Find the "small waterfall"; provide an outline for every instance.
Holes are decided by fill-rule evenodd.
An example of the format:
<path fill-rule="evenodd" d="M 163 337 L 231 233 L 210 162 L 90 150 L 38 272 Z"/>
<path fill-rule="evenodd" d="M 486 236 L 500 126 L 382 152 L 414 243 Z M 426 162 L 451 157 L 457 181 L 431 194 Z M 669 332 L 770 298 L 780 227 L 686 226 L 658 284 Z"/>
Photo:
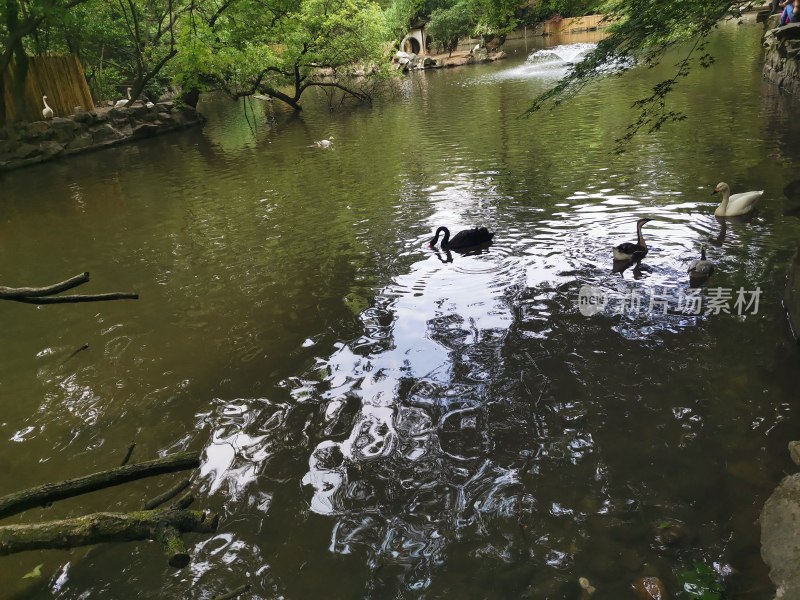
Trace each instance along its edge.
<path fill-rule="evenodd" d="M 561 45 L 545 49 L 541 49 L 531 53 L 523 64 L 509 68 L 484 79 L 484 81 L 489 81 L 501 79 L 526 79 L 533 78 L 558 79 L 567 74 L 571 66 L 581 60 L 597 46 L 592 43 L 574 43 Z"/>
<path fill-rule="evenodd" d="M 551 48 L 543 49 L 534 52 L 529 55 L 526 62 L 529 64 L 537 64 L 556 63 L 563 66 L 565 64 L 573 64 L 580 61 L 585 55 L 596 47 L 596 44 L 588 43 L 574 43 L 556 46 Z"/>

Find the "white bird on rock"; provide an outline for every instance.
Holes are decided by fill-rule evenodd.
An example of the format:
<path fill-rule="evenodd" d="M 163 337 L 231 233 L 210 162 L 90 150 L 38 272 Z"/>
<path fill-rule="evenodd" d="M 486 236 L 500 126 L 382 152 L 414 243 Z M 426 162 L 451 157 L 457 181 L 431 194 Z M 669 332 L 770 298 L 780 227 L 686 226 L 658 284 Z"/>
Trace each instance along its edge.
<path fill-rule="evenodd" d="M 45 95 L 41 98 L 44 104 L 44 108 L 42 111 L 42 115 L 45 120 L 53 119 L 54 113 L 53 109 L 48 105 L 47 100 L 47 96 Z"/>
<path fill-rule="evenodd" d="M 115 103 L 114 107 L 117 108 L 126 106 L 130 101 L 131 99 L 131 94 L 132 88 L 128 87 L 126 93 L 127 97 L 128 98 L 119 100 Z"/>

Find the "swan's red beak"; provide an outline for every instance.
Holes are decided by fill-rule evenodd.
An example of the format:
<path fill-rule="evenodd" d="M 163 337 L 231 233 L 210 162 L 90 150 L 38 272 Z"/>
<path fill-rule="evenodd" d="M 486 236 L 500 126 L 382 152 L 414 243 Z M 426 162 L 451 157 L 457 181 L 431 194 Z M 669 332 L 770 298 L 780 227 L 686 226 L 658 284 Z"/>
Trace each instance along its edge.
<path fill-rule="evenodd" d="M 713 191 L 712 190 L 711 195 L 713 195 L 719 192 L 718 188 L 715 187 Z"/>

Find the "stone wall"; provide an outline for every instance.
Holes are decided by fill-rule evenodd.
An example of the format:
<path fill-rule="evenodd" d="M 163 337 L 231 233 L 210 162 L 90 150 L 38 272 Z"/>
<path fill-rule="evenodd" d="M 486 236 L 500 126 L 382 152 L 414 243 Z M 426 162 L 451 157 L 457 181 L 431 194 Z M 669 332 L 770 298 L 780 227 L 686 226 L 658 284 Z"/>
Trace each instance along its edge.
<path fill-rule="evenodd" d="M 67 118 L 55 118 L 45 121 L 11 123 L 0 129 L 0 171 L 18 168 L 87 151 L 111 146 L 203 123 L 205 118 L 191 107 L 177 107 L 171 102 L 162 102 L 149 107 L 139 103 L 131 107 L 107 108 L 75 114 Z"/>
<path fill-rule="evenodd" d="M 800 95 L 800 23 L 794 23 L 781 27 L 768 30 L 764 37 L 765 56 L 764 60 L 763 75 L 765 79 L 777 85 L 782 89 L 794 95 Z M 768 22 L 768 26 L 775 24 L 775 14 Z"/>

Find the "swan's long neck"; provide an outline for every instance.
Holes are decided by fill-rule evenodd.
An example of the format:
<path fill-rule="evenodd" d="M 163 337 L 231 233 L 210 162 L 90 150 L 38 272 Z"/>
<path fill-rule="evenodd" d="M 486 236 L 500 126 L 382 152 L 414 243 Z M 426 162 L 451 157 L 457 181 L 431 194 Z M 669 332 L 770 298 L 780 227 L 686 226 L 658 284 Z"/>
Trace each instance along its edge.
<path fill-rule="evenodd" d="M 729 202 L 730 194 L 730 189 L 726 189 L 722 191 L 722 200 L 720 205 L 724 211 L 726 210 Z"/>
<path fill-rule="evenodd" d="M 440 231 L 444 231 L 444 236 L 442 239 L 442 244 L 446 245 L 450 243 L 450 230 L 446 227 L 439 227 L 439 228 L 436 233 L 438 235 Z"/>
<path fill-rule="evenodd" d="M 46 109 L 50 109 L 53 110 L 51 108 L 48 104 L 44 95 L 43 97 L 43 102 Z"/>
<path fill-rule="evenodd" d="M 127 94 L 127 99 L 130 100 L 131 98 L 131 88 L 127 88 L 126 92 Z"/>
<path fill-rule="evenodd" d="M 647 247 L 642 232 L 642 228 L 644 224 L 645 223 L 641 223 L 637 224 L 637 240 L 639 245 L 645 248 Z"/>

